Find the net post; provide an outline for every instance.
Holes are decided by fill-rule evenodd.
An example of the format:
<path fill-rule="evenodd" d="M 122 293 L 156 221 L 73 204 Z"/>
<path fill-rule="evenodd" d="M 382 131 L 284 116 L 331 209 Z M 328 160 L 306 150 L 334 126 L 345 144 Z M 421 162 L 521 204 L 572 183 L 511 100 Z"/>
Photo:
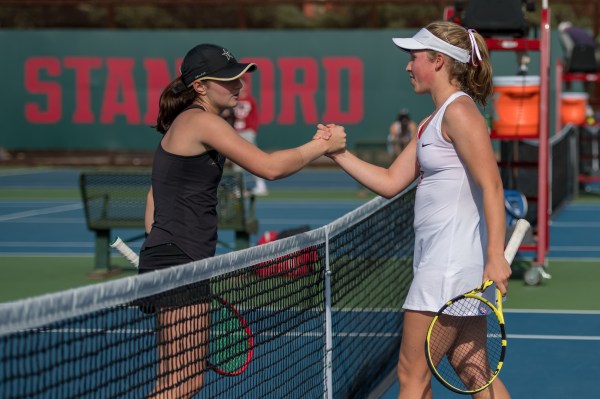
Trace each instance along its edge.
<path fill-rule="evenodd" d="M 536 254 L 536 262 L 541 265 L 545 265 L 546 261 L 545 257 L 548 250 L 549 220 L 548 193 L 549 163 L 549 130 L 548 123 L 549 89 L 550 71 L 549 67 L 550 35 L 550 10 L 547 5 L 547 0 L 543 0 L 544 4 L 541 13 L 540 74 L 540 121 L 538 159 L 539 164 L 538 187 L 538 198 L 537 221 L 538 242 Z"/>
<path fill-rule="evenodd" d="M 332 354 L 333 350 L 332 329 L 331 296 L 331 274 L 329 256 L 329 224 L 325 229 L 325 264 L 324 289 L 325 303 L 325 342 L 324 365 L 324 399 L 333 399 L 332 365 Z"/>

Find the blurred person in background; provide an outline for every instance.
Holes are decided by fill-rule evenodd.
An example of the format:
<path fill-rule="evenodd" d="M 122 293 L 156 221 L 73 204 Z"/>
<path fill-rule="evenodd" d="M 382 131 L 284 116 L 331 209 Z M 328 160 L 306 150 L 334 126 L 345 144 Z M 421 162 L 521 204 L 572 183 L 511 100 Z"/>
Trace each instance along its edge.
<path fill-rule="evenodd" d="M 416 135 L 417 129 L 417 124 L 411 119 L 407 109 L 402 109 L 399 113 L 397 117 L 392 123 L 389 128 L 389 131 L 387 139 L 387 148 L 388 154 L 395 156 L 399 154 L 408 144 L 412 138 Z"/>
<path fill-rule="evenodd" d="M 243 139 L 255 145 L 259 126 L 259 117 L 257 105 L 255 100 L 250 94 L 245 84 L 240 93 L 237 104 L 232 110 L 232 124 L 235 129 Z M 268 195 L 267 187 L 264 179 L 253 174 L 255 184 L 251 194 L 258 196 L 263 196 Z M 232 168 L 236 171 L 240 171 L 243 169 L 235 163 Z M 246 77 L 243 81 L 247 82 Z"/>

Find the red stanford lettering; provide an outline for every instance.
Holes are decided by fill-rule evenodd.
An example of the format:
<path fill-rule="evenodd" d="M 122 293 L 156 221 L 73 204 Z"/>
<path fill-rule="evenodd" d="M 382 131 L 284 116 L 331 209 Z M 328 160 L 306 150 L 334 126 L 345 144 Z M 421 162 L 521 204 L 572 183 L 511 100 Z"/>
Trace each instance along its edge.
<path fill-rule="evenodd" d="M 24 87 L 32 100 L 24 105 L 24 112 L 27 122 L 35 124 L 53 124 L 68 121 L 74 124 L 113 124 L 122 120 L 130 125 L 150 125 L 155 123 L 158 112 L 159 99 L 163 89 L 177 75 L 172 72 L 169 61 L 159 58 L 145 58 L 140 61 L 132 57 L 119 58 L 85 57 L 67 56 L 62 59 L 55 57 L 31 57 L 24 62 Z M 314 57 L 283 57 L 273 60 L 262 56 L 240 60 L 244 62 L 255 62 L 259 67 L 257 73 L 249 75 L 248 83 L 258 101 L 260 122 L 265 126 L 274 123 L 289 125 L 300 123 L 313 125 L 318 122 L 352 124 L 360 123 L 364 115 L 364 66 L 360 57 L 325 57 L 319 60 Z M 175 61 L 174 70 L 179 71 L 180 58 Z M 321 102 L 325 106 L 320 115 L 318 107 Z M 64 109 L 67 104 L 73 104 L 73 109 Z M 74 98 L 65 100 L 67 94 Z"/>
<path fill-rule="evenodd" d="M 73 123 L 78 124 L 93 124 L 95 120 L 92 108 L 91 77 L 91 71 L 102 67 L 102 59 L 98 57 L 65 57 L 64 62 L 65 68 L 74 70 L 75 76 L 75 110 L 72 119 Z"/>
<path fill-rule="evenodd" d="M 62 114 L 62 90 L 60 84 L 56 82 L 44 81 L 43 77 L 59 77 L 61 70 L 60 61 L 53 57 L 34 57 L 27 60 L 24 67 L 25 77 L 24 85 L 27 92 L 36 95 L 40 95 L 45 97 L 45 101 L 42 100 L 43 105 L 35 102 L 25 104 L 25 117 L 28 122 L 39 124 L 48 124 L 57 123 L 61 120 Z"/>
<path fill-rule="evenodd" d="M 134 60 L 121 58 L 110 58 L 106 60 L 107 68 L 107 75 L 100 119 L 100 123 L 107 124 L 114 123 L 116 116 L 123 115 L 129 124 L 140 124 L 141 120 L 140 116 L 138 98 L 133 76 Z"/>

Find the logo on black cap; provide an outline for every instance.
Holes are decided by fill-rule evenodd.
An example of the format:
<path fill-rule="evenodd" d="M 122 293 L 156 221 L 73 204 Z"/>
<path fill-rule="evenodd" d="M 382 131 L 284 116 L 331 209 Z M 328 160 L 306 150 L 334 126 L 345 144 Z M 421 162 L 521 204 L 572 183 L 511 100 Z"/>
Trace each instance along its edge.
<path fill-rule="evenodd" d="M 225 81 L 235 80 L 245 73 L 254 71 L 257 66 L 253 63 L 239 63 L 230 51 L 222 47 L 211 44 L 201 44 L 191 49 L 186 55 L 181 66 L 181 78 L 185 86 L 190 86 L 196 79 L 207 79 Z"/>
<path fill-rule="evenodd" d="M 222 55 L 226 57 L 228 61 L 233 58 L 235 57 L 228 51 L 229 50 L 223 49 L 223 51 Z"/>

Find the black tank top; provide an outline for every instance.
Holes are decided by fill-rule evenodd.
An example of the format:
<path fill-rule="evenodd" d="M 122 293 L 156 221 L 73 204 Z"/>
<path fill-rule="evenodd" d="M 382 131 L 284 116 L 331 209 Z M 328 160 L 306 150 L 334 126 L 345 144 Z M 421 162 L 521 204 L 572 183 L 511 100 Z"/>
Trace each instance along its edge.
<path fill-rule="evenodd" d="M 176 245 L 187 255 L 194 260 L 198 260 L 214 256 L 216 251 L 218 218 L 216 209 L 217 201 L 217 190 L 222 176 L 225 159 L 223 155 L 213 150 L 194 156 L 182 156 L 169 153 L 163 149 L 159 142 L 153 161 L 152 176 L 152 185 L 155 209 L 154 214 L 154 222 L 150 233 L 142 246 L 142 250 L 153 246 L 171 243 Z"/>

